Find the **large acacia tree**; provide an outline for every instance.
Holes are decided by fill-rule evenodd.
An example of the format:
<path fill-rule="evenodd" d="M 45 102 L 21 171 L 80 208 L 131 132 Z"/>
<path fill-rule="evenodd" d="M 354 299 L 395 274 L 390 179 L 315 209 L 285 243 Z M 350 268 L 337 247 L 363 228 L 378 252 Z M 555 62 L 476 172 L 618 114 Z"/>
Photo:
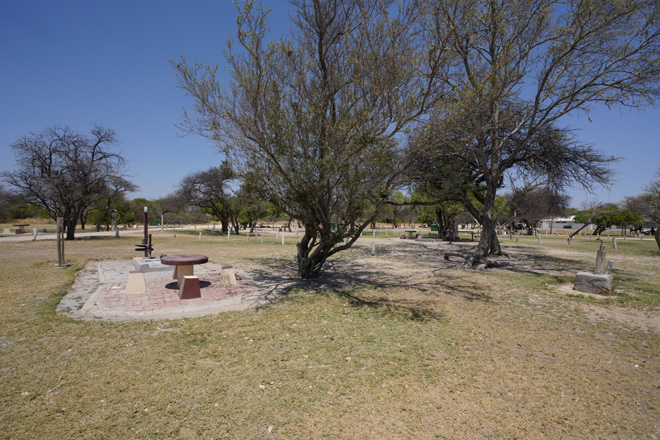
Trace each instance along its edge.
<path fill-rule="evenodd" d="M 182 61 L 174 64 L 182 86 L 194 100 L 194 114 L 185 121 L 184 128 L 214 140 L 242 176 L 257 184 L 256 189 L 261 196 L 304 225 L 305 233 L 298 244 L 297 261 L 299 275 L 304 278 L 316 277 L 328 257 L 353 245 L 362 231 L 377 215 L 382 202 L 400 173 L 405 155 L 396 137 L 424 108 L 424 103 L 435 94 L 430 89 L 436 65 L 425 63 L 423 73 L 420 52 L 412 31 L 417 8 L 404 4 L 397 9 L 390 0 L 291 0 L 292 31 L 278 40 L 266 43 L 267 14 L 248 0 L 239 8 L 237 46 L 230 44 L 226 54 L 230 82 L 224 85 L 216 74 L 216 69 Z M 377 207 L 366 214 L 368 205 Z"/>
<path fill-rule="evenodd" d="M 434 31 L 427 33 L 430 54 L 442 47 L 444 74 L 437 77 L 454 92 L 434 113 L 425 132 L 421 135 L 433 148 L 425 167 L 426 175 L 436 169 L 442 173 L 448 160 L 460 170 L 458 180 L 464 189 L 464 196 L 453 194 L 484 227 L 480 241 L 469 261 L 472 266 L 480 265 L 489 255 L 501 253 L 495 229 L 500 213 L 495 207 L 496 194 L 509 184 L 509 192 L 520 185 L 528 187 L 543 186 L 559 191 L 571 184 L 589 186 L 609 183 L 608 164 L 612 159 L 579 142 L 560 123 L 566 115 L 588 109 L 593 103 L 637 107 L 654 103 L 659 94 L 660 66 L 660 8 L 656 0 L 427 0 L 425 26 Z M 445 186 L 440 173 L 439 188 Z"/>
<path fill-rule="evenodd" d="M 3 172 L 2 177 L 6 182 L 16 188 L 32 203 L 45 209 L 52 218 L 63 217 L 67 240 L 74 239 L 76 226 L 85 210 L 106 194 L 112 183 L 124 175 L 125 167 L 125 160 L 120 154 L 113 151 L 111 147 L 117 143 L 114 131 L 96 125 L 91 131 L 88 137 L 69 128 L 60 126 L 46 129 L 38 133 L 31 133 L 22 137 L 11 145 L 16 155 L 18 168 L 12 172 Z M 129 191 L 135 189 L 133 185 L 123 186 L 121 191 Z"/>
<path fill-rule="evenodd" d="M 196 206 L 206 210 L 217 218 L 221 223 L 222 232 L 228 232 L 231 217 L 238 216 L 232 212 L 235 204 L 233 200 L 234 196 L 230 184 L 236 177 L 233 171 L 226 161 L 219 167 L 212 167 L 205 171 L 197 172 L 190 174 L 183 178 L 176 193 L 176 197 L 184 203 L 188 205 Z M 237 228 L 235 232 L 239 232 Z"/>

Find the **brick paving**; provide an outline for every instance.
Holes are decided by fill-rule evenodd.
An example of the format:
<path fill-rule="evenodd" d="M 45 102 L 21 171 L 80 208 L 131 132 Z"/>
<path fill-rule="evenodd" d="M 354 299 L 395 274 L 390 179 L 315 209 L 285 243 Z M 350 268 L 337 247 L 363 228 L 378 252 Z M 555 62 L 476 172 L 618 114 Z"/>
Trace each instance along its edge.
<path fill-rule="evenodd" d="M 254 287 L 245 281 L 238 281 L 238 286 L 220 286 L 220 273 L 206 273 L 200 275 L 201 298 L 187 299 L 181 300 L 178 296 L 178 288 L 171 275 L 145 279 L 147 292 L 143 294 L 126 294 L 126 282 L 114 282 L 105 286 L 98 294 L 96 302 L 100 307 L 109 309 L 138 311 L 170 308 L 177 309 L 192 305 L 198 306 L 252 293 Z"/>
<path fill-rule="evenodd" d="M 195 275 L 199 276 L 201 297 L 181 300 L 178 296 L 178 288 L 173 277 L 173 271 L 145 272 L 146 293 L 134 294 L 126 294 L 126 286 L 130 271 L 135 270 L 132 261 L 108 261 L 96 262 L 92 261 L 78 274 L 73 285 L 57 307 L 58 312 L 75 319 L 111 321 L 149 320 L 156 319 L 176 319 L 201 316 L 235 310 L 240 310 L 276 301 L 291 282 L 280 279 L 274 281 L 266 277 L 258 277 L 235 268 L 237 286 L 220 286 L 220 265 L 211 263 L 195 266 Z"/>

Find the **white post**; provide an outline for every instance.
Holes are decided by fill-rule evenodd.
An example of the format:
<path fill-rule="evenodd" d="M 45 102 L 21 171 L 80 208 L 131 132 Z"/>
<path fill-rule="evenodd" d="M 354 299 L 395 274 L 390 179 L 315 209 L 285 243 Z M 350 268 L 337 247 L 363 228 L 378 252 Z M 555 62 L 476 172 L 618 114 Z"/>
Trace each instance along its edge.
<path fill-rule="evenodd" d="M 296 234 L 296 238 L 298 241 L 299 237 L 299 232 L 297 229 Z"/>
<path fill-rule="evenodd" d="M 164 221 L 164 217 L 162 214 L 161 216 L 161 220 L 160 224 L 161 228 L 161 233 L 163 230 Z"/>
<path fill-rule="evenodd" d="M 276 231 L 276 239 L 280 238 L 279 237 L 279 231 Z"/>
<path fill-rule="evenodd" d="M 284 233 L 283 235 L 282 233 L 281 238 L 282 245 L 284 245 Z"/>
<path fill-rule="evenodd" d="M 117 226 L 115 226 L 115 238 L 119 238 L 119 227 Z M 36 236 L 35 237 L 36 239 Z"/>
<path fill-rule="evenodd" d="M 202 238 L 202 233 L 200 230 L 199 235 L 199 240 L 203 239 Z"/>
<path fill-rule="evenodd" d="M 38 233 L 38 229 L 34 228 L 33 230 L 33 234 L 32 241 L 36 241 Z"/>
<path fill-rule="evenodd" d="M 260 234 L 261 244 L 263 244 L 263 232 L 262 230 Z"/>
<path fill-rule="evenodd" d="M 229 227 L 228 232 L 227 239 L 230 240 L 231 232 L 231 227 Z"/>
<path fill-rule="evenodd" d="M 538 244 L 540 245 L 541 243 L 541 239 L 540 235 L 537 235 Z"/>
<path fill-rule="evenodd" d="M 372 242 L 371 253 L 372 256 L 375 256 L 375 244 L 376 243 Z"/>
<path fill-rule="evenodd" d="M 568 246 L 570 247 L 572 244 L 572 239 L 569 235 L 568 240 Z"/>
<path fill-rule="evenodd" d="M 612 239 L 613 249 L 616 250 L 617 248 L 616 238 L 613 237 Z"/>

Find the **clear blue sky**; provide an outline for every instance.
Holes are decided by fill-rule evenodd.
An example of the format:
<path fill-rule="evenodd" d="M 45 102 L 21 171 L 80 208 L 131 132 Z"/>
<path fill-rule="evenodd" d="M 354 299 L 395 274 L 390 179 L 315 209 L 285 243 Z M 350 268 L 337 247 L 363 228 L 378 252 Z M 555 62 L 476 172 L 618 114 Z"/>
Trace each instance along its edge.
<path fill-rule="evenodd" d="M 115 130 L 120 141 L 119 147 L 129 163 L 131 179 L 141 189 L 130 197 L 156 198 L 172 192 L 185 175 L 219 164 L 222 160 L 208 140 L 195 136 L 179 137 L 175 124 L 182 120 L 182 109 L 191 102 L 178 87 L 168 58 L 177 59 L 182 54 L 192 61 L 224 66 L 223 52 L 227 39 L 234 36 L 236 8 L 230 0 L 138 0 L 97 1 L 93 0 L 8 0 L 0 2 L 0 57 L 2 68 L 0 87 L 0 171 L 14 167 L 14 157 L 9 145 L 24 134 L 55 125 L 67 125 L 80 132 L 88 132 L 95 123 Z M 591 123 L 583 116 L 564 121 L 575 128 L 580 139 L 593 144 L 602 151 L 625 158 L 617 167 L 617 181 L 611 191 L 604 190 L 595 196 L 572 190 L 573 206 L 579 207 L 583 200 L 620 201 L 624 196 L 639 194 L 660 166 L 660 108 L 643 111 L 596 108 L 590 115 Z M 283 0 L 264 0 L 264 5 L 273 8 L 270 25 L 275 35 L 288 28 L 287 2 Z"/>

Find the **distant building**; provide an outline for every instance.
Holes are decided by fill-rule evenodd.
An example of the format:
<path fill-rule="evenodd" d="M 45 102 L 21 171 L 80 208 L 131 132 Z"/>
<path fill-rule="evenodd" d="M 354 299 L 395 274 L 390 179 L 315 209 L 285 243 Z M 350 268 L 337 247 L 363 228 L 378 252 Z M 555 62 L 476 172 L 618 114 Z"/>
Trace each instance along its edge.
<path fill-rule="evenodd" d="M 561 217 L 544 219 L 540 220 L 540 228 L 567 229 L 579 229 L 584 226 L 584 223 L 575 223 L 575 216 L 571 216 L 569 217 Z M 594 229 L 595 226 L 590 224 L 586 229 Z"/>

